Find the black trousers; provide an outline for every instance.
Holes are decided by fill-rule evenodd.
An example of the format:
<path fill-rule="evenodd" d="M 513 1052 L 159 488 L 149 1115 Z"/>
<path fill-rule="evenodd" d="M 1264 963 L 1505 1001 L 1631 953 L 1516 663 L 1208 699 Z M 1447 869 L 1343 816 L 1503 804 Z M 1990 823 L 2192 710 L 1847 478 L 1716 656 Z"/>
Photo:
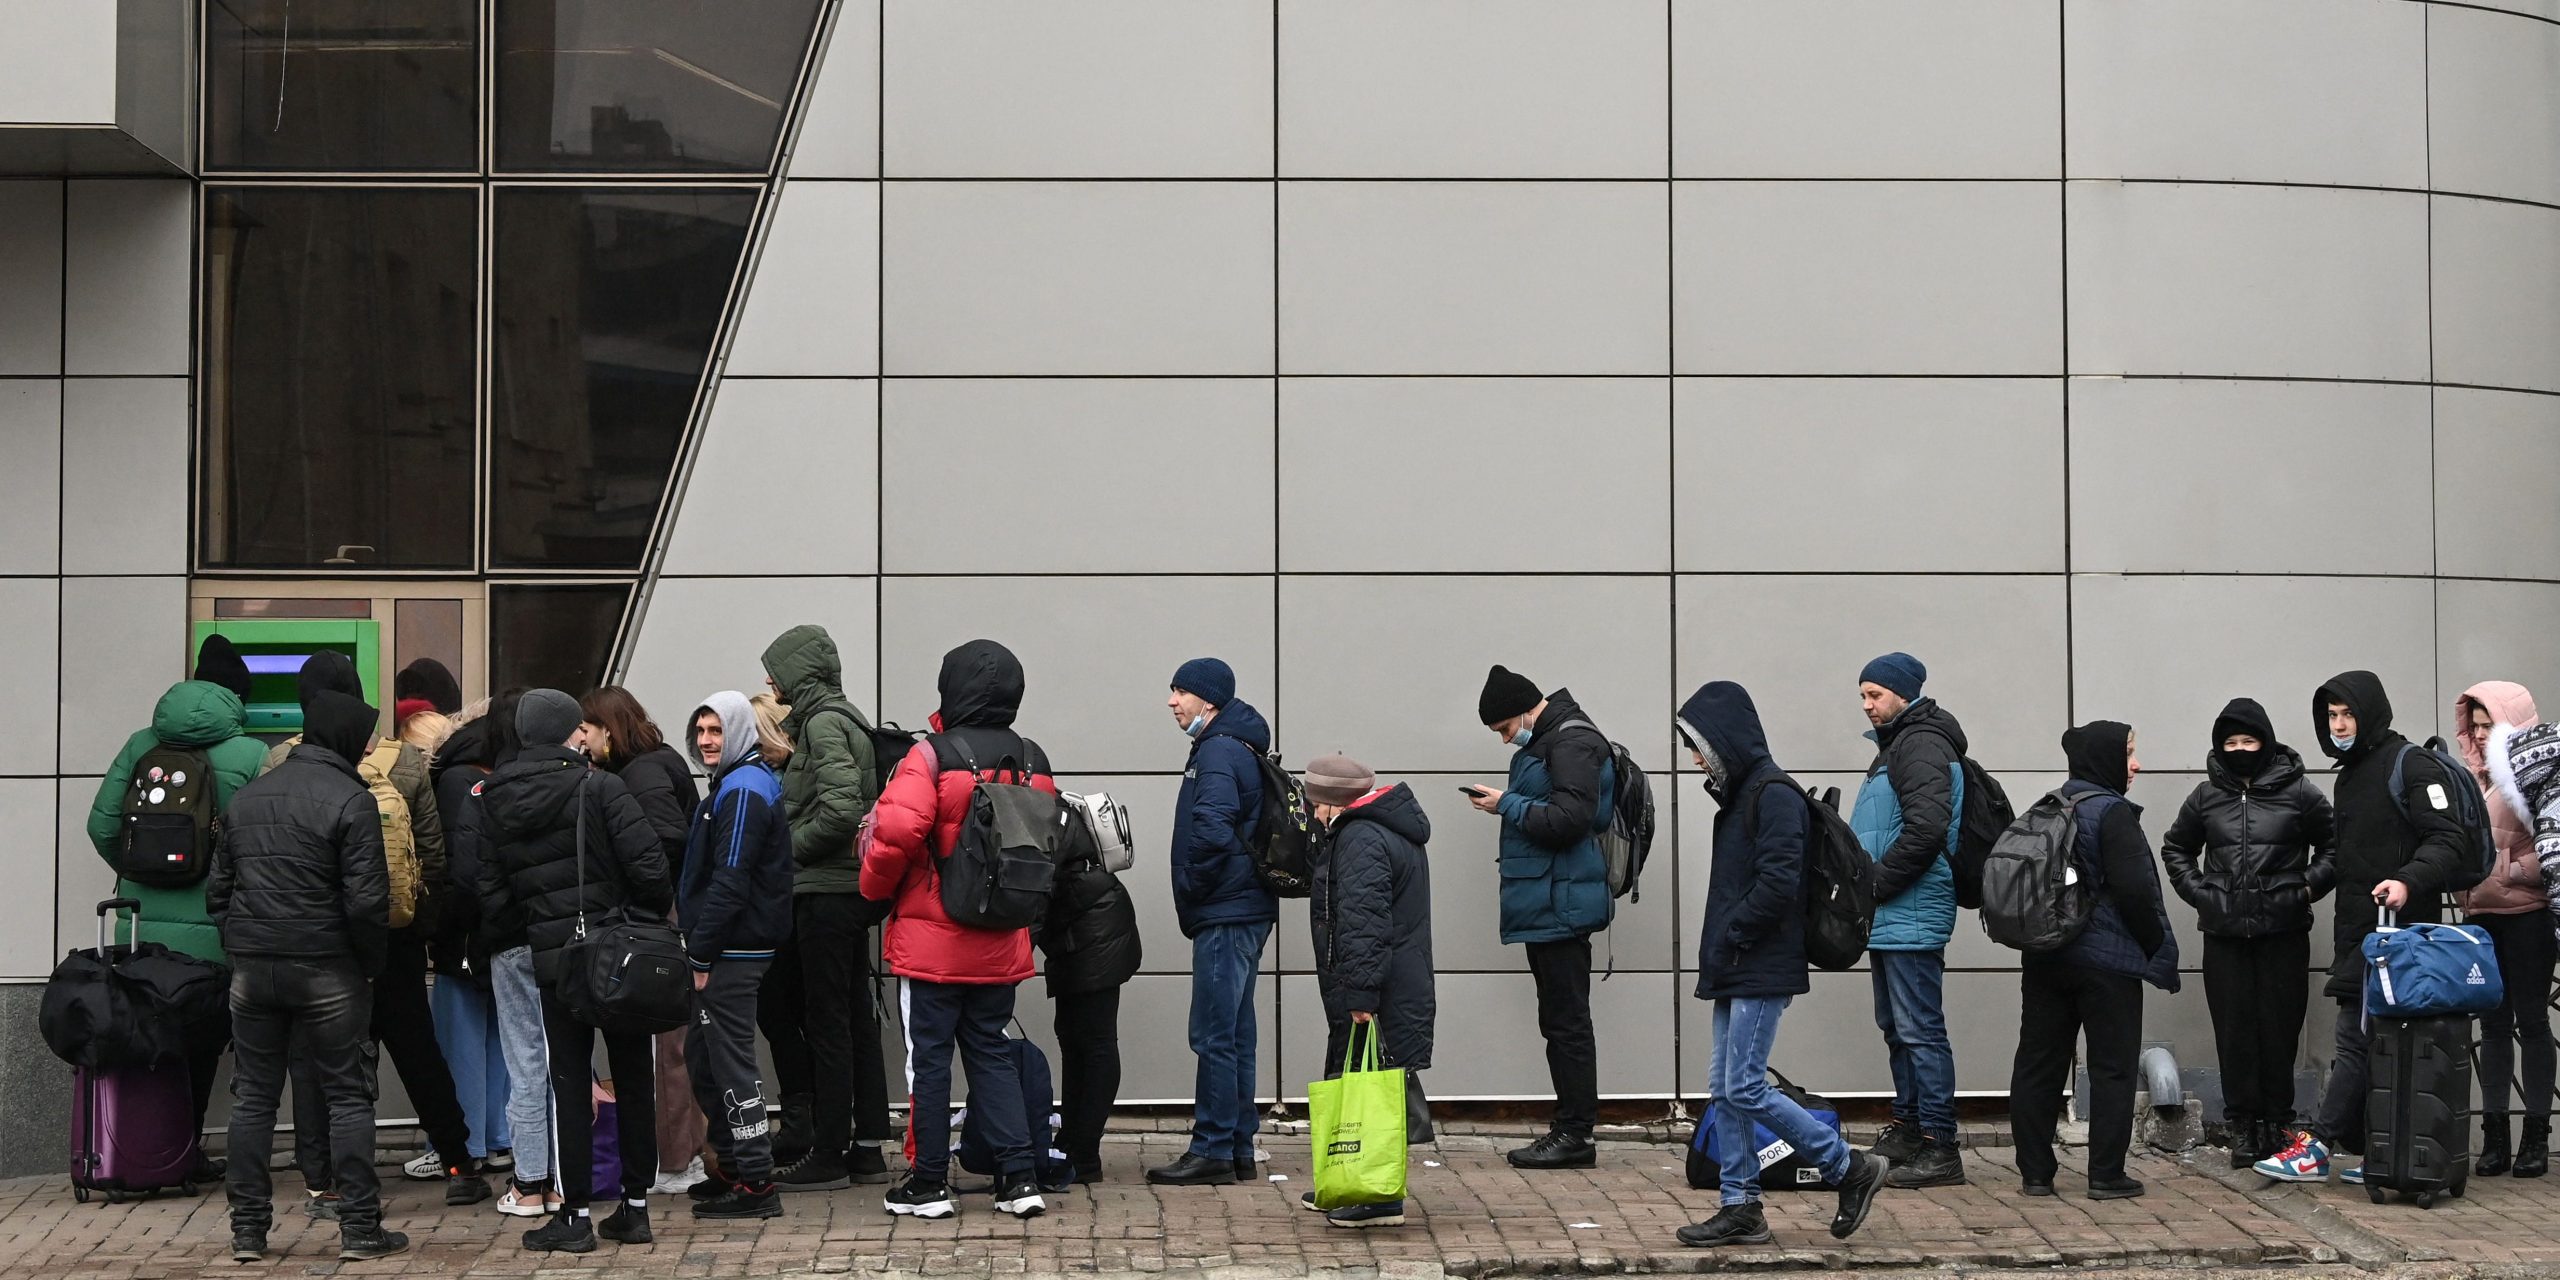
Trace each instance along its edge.
<path fill-rule="evenodd" d="M 1552 1084 L 1557 1096 L 1553 1128 L 1586 1140 L 1598 1121 L 1597 1057 L 1590 1003 L 1591 975 L 1591 946 L 1587 937 L 1562 941 L 1529 943 L 1525 948 L 1536 991 L 1540 1031 L 1545 1043 Z"/>
<path fill-rule="evenodd" d="M 312 1111 L 314 1127 L 328 1128 L 331 1167 L 321 1176 L 338 1191 L 341 1227 L 355 1231 L 380 1224 L 379 1184 L 373 1168 L 375 1116 L 372 1085 L 362 1064 L 372 993 L 351 959 L 312 961 L 235 957 L 230 997 L 236 1047 L 227 1180 L 233 1225 L 265 1231 L 273 1222 L 270 1162 L 276 1117 L 290 1051 L 303 1055 L 297 1076 L 312 1079 L 325 1099 L 325 1111 Z"/>
<path fill-rule="evenodd" d="M 2469 916 L 2468 923 L 2483 927 L 2490 935 L 2506 991 L 2501 1007 L 2480 1015 L 2481 1074 L 2480 1088 L 2484 1113 L 2504 1119 L 2509 1110 L 2520 1057 L 2524 1117 L 2547 1119 L 2552 1109 L 2556 1059 L 2549 1009 L 2556 951 L 2552 916 L 2538 910 L 2521 914 Z"/>
<path fill-rule="evenodd" d="M 2290 1127 L 2294 1121 L 2293 1073 L 2310 994 L 2310 934 L 2304 931 L 2249 938 L 2204 937 L 2203 976 L 2225 1097 L 2225 1121 L 2235 1127 L 2261 1122 Z"/>
<path fill-rule="evenodd" d="M 797 937 L 779 948 L 758 992 L 757 1026 L 769 1046 L 775 1073 L 774 1087 L 783 1100 L 807 1098 L 812 1088 L 813 1071 L 804 1025 L 805 994 L 798 952 Z"/>
<path fill-rule="evenodd" d="M 2336 1152 L 2360 1153 L 2363 1149 L 2370 1080 L 2371 1032 L 2364 1018 L 2361 996 L 2337 1001 L 2332 1060 L 2317 1113 L 2310 1129 Z M 2360 988 L 2363 977 L 2360 963 L 2357 970 L 2357 982 Z"/>
<path fill-rule="evenodd" d="M 1062 1101 L 1059 1146 L 1079 1170 L 1091 1173 L 1100 1169 L 1100 1143 L 1121 1082 L 1122 1064 L 1118 1035 L 1120 987 L 1055 997 L 1052 1028 L 1060 1049 L 1058 1083 Z M 1035 1118 L 1030 1125 L 1035 1132 L 1041 1125 Z"/>
<path fill-rule="evenodd" d="M 722 1173 L 734 1181 L 760 1186 L 771 1182 L 774 1171 L 768 1111 L 762 1089 L 755 1043 L 756 1005 L 760 984 L 769 962 L 722 958 L 711 967 L 706 985 L 695 993 L 693 1022 L 686 1034 L 684 1056 L 695 1102 L 708 1120 L 707 1139 L 719 1158 Z"/>
<path fill-rule="evenodd" d="M 372 981 L 370 1037 L 388 1055 L 405 1088 L 431 1146 L 449 1166 L 470 1166 L 468 1122 L 459 1104 L 451 1074 L 436 1037 L 426 986 L 428 959 L 423 941 L 402 930 L 390 934 L 383 971 Z M 310 1186 L 326 1190 L 332 1185 L 331 1129 L 321 1118 L 330 1114 L 319 1082 L 300 1066 L 298 1053 L 294 1069 L 293 1108 L 296 1162 Z"/>
<path fill-rule="evenodd" d="M 880 1046 L 880 1015 L 872 986 L 871 913 L 855 894 L 804 894 L 794 898 L 795 946 L 804 998 L 802 1026 L 811 1066 L 812 1150 L 821 1153 L 842 1153 L 853 1140 L 884 1141 L 890 1137 L 887 1082 Z"/>
<path fill-rule="evenodd" d="M 622 1199 L 644 1201 L 657 1175 L 654 1038 L 646 1034 L 601 1032 L 576 1019 L 547 988 L 541 998 L 553 1099 L 554 1178 L 567 1210 L 586 1209 L 594 1195 L 594 1077 L 592 1062 L 596 1038 L 602 1037 L 615 1096 Z"/>
<path fill-rule="evenodd" d="M 2051 1183 L 2059 1166 L 2053 1145 L 2078 1042 L 2085 1034 L 2090 1085 L 2090 1144 L 2087 1175 L 2092 1182 L 2123 1177 L 2131 1139 L 2136 1072 L 2140 1050 L 2143 986 L 2138 978 L 2057 963 L 2031 963 L 2021 973 L 2021 1030 L 2011 1083 L 2011 1125 L 2019 1171 L 2026 1180 Z"/>

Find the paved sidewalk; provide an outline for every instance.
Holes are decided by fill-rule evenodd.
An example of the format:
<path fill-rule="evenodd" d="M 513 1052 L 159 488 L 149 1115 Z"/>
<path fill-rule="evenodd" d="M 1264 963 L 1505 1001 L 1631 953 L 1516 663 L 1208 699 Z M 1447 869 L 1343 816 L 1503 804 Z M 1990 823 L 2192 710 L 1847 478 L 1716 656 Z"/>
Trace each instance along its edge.
<path fill-rule="evenodd" d="M 972 1197 L 957 1222 L 926 1223 L 886 1216 L 876 1188 L 790 1197 L 785 1217 L 759 1224 L 695 1225 L 680 1199 L 657 1202 L 658 1243 L 573 1258 L 525 1254 L 516 1241 L 527 1224 L 484 1207 L 445 1211 L 440 1187 L 396 1178 L 386 1187 L 390 1222 L 417 1241 L 410 1255 L 373 1263 L 338 1264 L 334 1227 L 286 1212 L 271 1242 L 284 1256 L 264 1269 L 301 1275 L 638 1276 L 718 1277 L 847 1270 L 969 1277 L 1131 1272 L 1246 1280 L 1324 1273 L 1397 1280 L 1528 1274 L 1777 1269 L 1938 1270 L 2251 1267 L 2340 1261 L 2343 1252 L 2210 1173 L 2160 1156 L 2136 1159 L 2134 1172 L 2152 1187 L 2140 1200 L 2091 1203 L 2068 1172 L 2057 1199 L 2021 1198 L 2006 1150 L 1968 1152 L 1972 1186 L 1883 1194 L 1865 1231 L 1845 1244 L 1828 1238 L 1829 1194 L 1771 1196 L 1774 1248 L 1688 1251 L 1672 1238 L 1674 1228 L 1712 1213 L 1715 1194 L 1686 1188 L 1679 1147 L 1610 1142 L 1596 1171 L 1522 1175 L 1501 1161 L 1502 1139 L 1457 1136 L 1414 1154 L 1412 1221 L 1402 1229 L 1338 1230 L 1294 1205 L 1309 1186 L 1304 1138 L 1269 1138 L 1276 1181 L 1229 1188 L 1155 1189 L 1142 1183 L 1141 1167 L 1179 1154 L 1179 1136 L 1115 1136 L 1105 1147 L 1110 1182 L 1057 1196 L 1047 1217 L 1017 1223 Z M 219 1195 L 120 1206 L 76 1205 L 58 1178 L 0 1183 L 0 1272 L 13 1277 L 115 1280 L 257 1275 L 226 1260 L 227 1222 Z M 2454 1248 L 2471 1213 L 2512 1215 L 2484 1225 L 2510 1250 L 2525 1208 L 2491 1192 L 2425 1222 L 2432 1248 Z M 2534 1230 L 2546 1239 L 2555 1226 L 2546 1212 Z M 2344 1188 L 2322 1197 L 2345 1205 Z"/>

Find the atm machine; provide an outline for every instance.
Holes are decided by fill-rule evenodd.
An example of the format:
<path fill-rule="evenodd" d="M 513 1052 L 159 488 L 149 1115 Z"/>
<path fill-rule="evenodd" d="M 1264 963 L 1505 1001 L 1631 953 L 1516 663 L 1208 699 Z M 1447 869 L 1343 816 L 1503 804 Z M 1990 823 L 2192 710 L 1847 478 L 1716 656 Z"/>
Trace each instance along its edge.
<path fill-rule="evenodd" d="M 353 665 L 367 697 L 383 714 L 382 730 L 389 733 L 394 672 L 418 658 L 436 658 L 457 676 L 466 702 L 486 692 L 486 595 L 480 583 L 416 579 L 271 582 L 232 578 L 200 578 L 190 583 L 189 657 L 212 635 L 224 635 L 240 653 L 251 674 L 247 730 L 253 735 L 275 742 L 302 732 L 297 676 L 310 657 L 323 651 L 343 654 Z"/>
<path fill-rule="evenodd" d="M 208 636 L 223 634 L 240 653 L 250 673 L 252 689 L 247 702 L 247 727 L 250 734 L 273 741 L 301 733 L 303 726 L 296 681 L 305 662 L 322 651 L 337 652 L 350 659 L 369 697 L 382 688 L 380 623 L 370 619 L 229 619 L 195 621 L 189 652 L 201 646 Z"/>

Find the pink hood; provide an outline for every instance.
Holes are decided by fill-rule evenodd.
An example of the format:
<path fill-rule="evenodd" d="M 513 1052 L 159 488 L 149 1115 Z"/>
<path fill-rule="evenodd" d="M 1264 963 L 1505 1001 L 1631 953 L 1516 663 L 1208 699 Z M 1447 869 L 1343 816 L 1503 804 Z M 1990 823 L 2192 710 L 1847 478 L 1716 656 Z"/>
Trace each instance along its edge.
<path fill-rule="evenodd" d="M 2487 709 L 2496 727 L 2494 740 L 2502 741 L 2507 733 L 2540 723 L 2531 693 L 2522 685 L 2505 681 L 2483 681 L 2466 690 L 2454 703 L 2455 727 L 2454 747 L 2482 784 L 2499 856 L 2497 868 L 2479 886 L 2460 895 L 2467 914 L 2510 914 L 2547 909 L 2533 838 L 2533 824 L 2511 800 L 2511 793 L 2494 782 L 2482 749 L 2467 734 L 2473 706 Z"/>

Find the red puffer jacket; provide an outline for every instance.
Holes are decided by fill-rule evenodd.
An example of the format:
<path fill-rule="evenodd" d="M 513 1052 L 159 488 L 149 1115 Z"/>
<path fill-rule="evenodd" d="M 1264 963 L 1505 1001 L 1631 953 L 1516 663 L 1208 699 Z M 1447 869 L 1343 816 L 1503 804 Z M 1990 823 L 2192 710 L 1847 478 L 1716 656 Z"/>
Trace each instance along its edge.
<path fill-rule="evenodd" d="M 1016 984 L 1030 979 L 1034 972 L 1030 930 L 985 930 L 953 923 L 940 902 L 938 860 L 953 847 L 970 802 L 975 776 L 964 769 L 939 772 L 933 746 L 919 743 L 897 767 L 875 806 L 871 847 L 861 863 L 860 890 L 865 898 L 894 903 L 885 928 L 884 957 L 892 973 L 902 978 L 970 985 Z M 1055 794 L 1054 779 L 1034 773 L 1029 784 Z"/>

